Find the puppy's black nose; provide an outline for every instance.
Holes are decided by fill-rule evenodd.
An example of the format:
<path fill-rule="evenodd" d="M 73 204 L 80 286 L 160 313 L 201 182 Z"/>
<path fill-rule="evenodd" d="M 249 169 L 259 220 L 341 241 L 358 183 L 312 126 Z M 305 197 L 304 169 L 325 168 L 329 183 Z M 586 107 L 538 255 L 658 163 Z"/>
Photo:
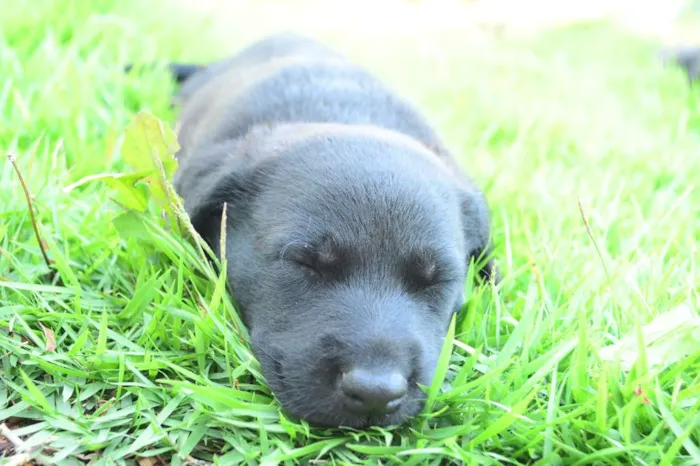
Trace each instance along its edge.
<path fill-rule="evenodd" d="M 345 403 L 349 409 L 358 413 L 380 415 L 395 412 L 400 406 L 407 392 L 408 384 L 406 378 L 397 372 L 391 371 L 369 370 L 358 368 L 342 375 L 341 388 L 345 396 Z"/>

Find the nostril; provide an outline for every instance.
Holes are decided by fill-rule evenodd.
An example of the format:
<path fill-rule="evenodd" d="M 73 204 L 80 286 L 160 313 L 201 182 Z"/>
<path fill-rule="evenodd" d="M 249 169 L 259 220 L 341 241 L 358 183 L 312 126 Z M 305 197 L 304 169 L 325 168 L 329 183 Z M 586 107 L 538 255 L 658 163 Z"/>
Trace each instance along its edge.
<path fill-rule="evenodd" d="M 403 398 L 406 394 L 408 386 L 406 378 L 399 373 L 394 371 L 384 372 L 361 369 L 356 368 L 342 375 L 341 388 L 346 398 L 346 404 L 351 410 L 363 413 L 383 414 L 396 411 L 400 406 Z"/>

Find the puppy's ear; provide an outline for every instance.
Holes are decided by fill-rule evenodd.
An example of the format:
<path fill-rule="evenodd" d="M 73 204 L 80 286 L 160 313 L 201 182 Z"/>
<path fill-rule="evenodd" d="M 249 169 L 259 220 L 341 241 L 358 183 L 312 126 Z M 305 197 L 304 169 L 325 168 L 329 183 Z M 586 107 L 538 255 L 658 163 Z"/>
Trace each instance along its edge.
<path fill-rule="evenodd" d="M 227 219 L 234 219 L 240 222 L 243 213 L 252 194 L 249 190 L 247 171 L 231 171 L 226 173 L 221 173 L 213 179 L 211 185 L 205 186 L 195 202 L 191 202 L 187 212 L 196 231 L 216 250 L 218 246 L 224 205 L 226 205 Z"/>
<path fill-rule="evenodd" d="M 178 193 L 183 199 L 185 209 L 194 228 L 219 256 L 219 242 L 223 209 L 226 203 L 227 219 L 236 221 L 231 224 L 242 224 L 247 207 L 255 193 L 250 180 L 252 169 L 230 155 L 236 150 L 235 143 L 231 142 L 224 145 L 213 147 L 195 157 L 184 157 L 175 179 L 175 187 Z"/>
<path fill-rule="evenodd" d="M 501 281 L 493 256 L 493 247 L 491 241 L 491 214 L 487 203 L 482 193 L 474 188 L 463 191 L 461 203 L 466 249 L 467 255 L 466 260 L 469 264 L 473 259 L 475 265 L 479 267 L 478 273 L 485 280 L 494 280 L 496 284 Z"/>

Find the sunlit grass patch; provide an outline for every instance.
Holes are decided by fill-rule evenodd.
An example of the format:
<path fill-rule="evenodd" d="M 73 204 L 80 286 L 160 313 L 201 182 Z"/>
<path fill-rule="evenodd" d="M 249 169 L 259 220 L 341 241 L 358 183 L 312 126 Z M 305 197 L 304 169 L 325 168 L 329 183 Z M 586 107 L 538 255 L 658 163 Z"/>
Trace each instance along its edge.
<path fill-rule="evenodd" d="M 103 179 L 75 185 L 86 176 L 139 171 L 123 152 L 124 131 L 142 108 L 171 125 L 174 117 L 169 101 L 173 86 L 162 64 L 169 59 L 204 61 L 230 53 L 257 35 L 254 18 L 238 19 L 231 37 L 221 34 L 230 18 L 209 19 L 179 12 L 166 2 L 20 2 L 4 5 L 0 20 L 0 147 L 13 153 L 31 192 L 41 238 L 56 274 L 51 278 L 33 229 L 24 195 L 12 165 L 0 161 L 0 420 L 22 445 L 15 445 L 0 431 L 0 454 L 33 456 L 50 464 L 125 463 L 148 457 L 174 464 L 194 464 L 190 458 L 229 464 L 268 464 L 325 461 L 341 464 L 440 464 L 443 458 L 468 464 L 696 464 L 700 459 L 700 335 L 693 329 L 698 300 L 700 97 L 686 87 L 682 74 L 658 65 L 652 44 L 596 24 L 570 28 L 532 38 L 508 39 L 486 35 L 476 44 L 465 43 L 455 30 L 402 39 L 345 36 L 337 45 L 419 103 L 431 117 L 477 182 L 485 188 L 493 210 L 497 256 L 505 279 L 500 287 L 466 285 L 469 299 L 455 323 L 436 385 L 429 388 L 429 408 L 405 427 L 360 432 L 316 430 L 285 415 L 270 393 L 247 344 L 247 334 L 225 292 L 225 281 L 187 231 L 162 221 L 159 208 L 151 190 L 120 192 Z M 676 346 L 664 344 L 669 364 L 659 364 L 644 324 L 656 325 L 681 305 L 689 310 Z M 627 344 L 623 360 L 608 357 L 620 340 Z M 128 61 L 143 65 L 131 75 L 121 72 Z"/>

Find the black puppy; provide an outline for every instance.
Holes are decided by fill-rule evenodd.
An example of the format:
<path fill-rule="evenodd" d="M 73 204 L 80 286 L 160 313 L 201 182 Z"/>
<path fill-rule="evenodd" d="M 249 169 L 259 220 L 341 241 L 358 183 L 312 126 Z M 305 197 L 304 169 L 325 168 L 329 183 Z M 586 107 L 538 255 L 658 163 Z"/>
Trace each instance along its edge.
<path fill-rule="evenodd" d="M 312 39 L 285 33 L 260 40 L 231 59 L 208 66 L 171 65 L 182 87 L 176 99 L 182 107 L 177 129 L 181 148 L 175 186 L 196 229 L 216 252 L 228 258 L 230 282 L 267 380 L 286 410 L 317 425 L 360 427 L 400 423 L 421 409 L 422 392 L 417 384 L 429 385 L 450 319 L 462 305 L 465 279 L 470 262 L 489 255 L 490 213 L 481 193 L 460 170 L 436 133 L 412 106 L 360 67 Z M 223 204 L 227 204 L 226 251 L 218 250 Z M 480 271 L 486 277 L 496 272 L 489 259 Z"/>

